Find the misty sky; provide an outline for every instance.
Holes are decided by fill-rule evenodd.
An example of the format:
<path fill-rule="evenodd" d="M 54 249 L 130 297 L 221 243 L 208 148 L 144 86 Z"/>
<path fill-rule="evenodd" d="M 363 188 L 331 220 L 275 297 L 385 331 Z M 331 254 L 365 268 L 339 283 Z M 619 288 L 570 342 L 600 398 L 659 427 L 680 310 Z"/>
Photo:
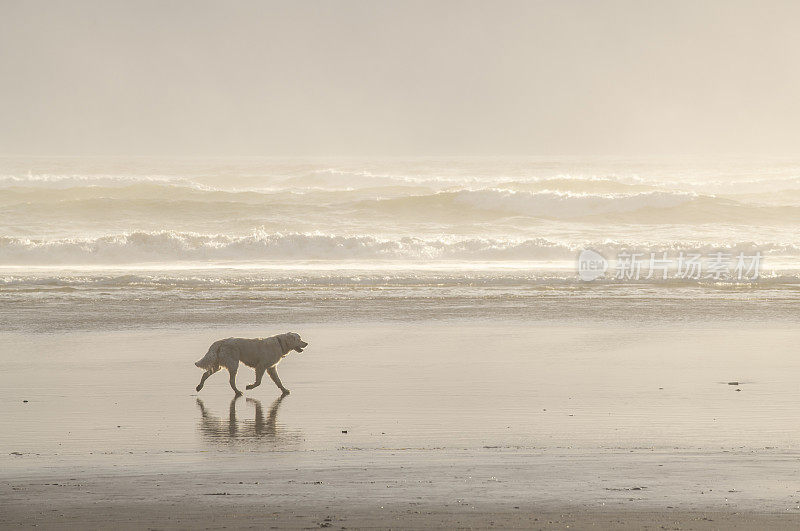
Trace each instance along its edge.
<path fill-rule="evenodd" d="M 30 155 L 401 155 L 652 155 L 740 153 L 795 155 L 800 143 L 800 2 L 672 1 L 425 2 L 115 1 L 64 1 L 0 0 L 0 153 Z"/>

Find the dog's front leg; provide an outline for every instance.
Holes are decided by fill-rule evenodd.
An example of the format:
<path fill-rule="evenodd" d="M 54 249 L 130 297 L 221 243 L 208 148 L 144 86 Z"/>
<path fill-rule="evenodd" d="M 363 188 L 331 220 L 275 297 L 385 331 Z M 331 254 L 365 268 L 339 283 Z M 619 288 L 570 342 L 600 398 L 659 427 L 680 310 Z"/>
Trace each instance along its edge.
<path fill-rule="evenodd" d="M 196 390 L 198 392 L 202 389 L 207 378 L 211 376 L 212 375 L 214 371 L 210 370 L 207 370 L 207 371 L 203 373 L 200 383 L 197 385 Z"/>
<path fill-rule="evenodd" d="M 273 381 L 283 393 L 285 395 L 290 393 L 290 391 L 284 387 L 277 373 L 275 366 L 267 368 L 267 372 Z"/>
<path fill-rule="evenodd" d="M 254 383 L 246 386 L 246 390 L 250 390 L 260 385 L 264 373 L 266 369 L 266 366 L 260 366 L 255 369 L 256 378 Z"/>

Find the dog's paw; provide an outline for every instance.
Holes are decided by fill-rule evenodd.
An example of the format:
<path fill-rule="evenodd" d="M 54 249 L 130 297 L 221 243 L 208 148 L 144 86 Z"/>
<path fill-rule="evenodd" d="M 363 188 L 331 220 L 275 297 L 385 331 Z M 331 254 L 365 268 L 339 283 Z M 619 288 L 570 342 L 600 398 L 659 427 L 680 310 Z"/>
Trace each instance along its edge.
<path fill-rule="evenodd" d="M 202 388 L 203 386 L 202 385 L 198 385 L 196 388 L 196 391 L 199 392 Z"/>
<path fill-rule="evenodd" d="M 238 392 L 235 392 L 235 397 L 239 397 L 243 395 L 244 394 L 240 391 L 236 391 Z"/>
<path fill-rule="evenodd" d="M 250 385 L 246 385 L 246 390 L 250 390 L 254 388 L 256 386 L 252 384 L 248 384 Z"/>
<path fill-rule="evenodd" d="M 283 396 L 290 394 L 290 390 L 285 388 L 283 388 L 282 391 L 282 395 L 285 395 Z"/>

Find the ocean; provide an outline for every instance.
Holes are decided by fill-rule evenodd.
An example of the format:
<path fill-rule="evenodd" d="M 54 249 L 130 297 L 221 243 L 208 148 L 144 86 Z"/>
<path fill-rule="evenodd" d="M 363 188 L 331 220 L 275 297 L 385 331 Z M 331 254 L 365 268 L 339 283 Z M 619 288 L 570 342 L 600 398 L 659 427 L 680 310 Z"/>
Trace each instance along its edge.
<path fill-rule="evenodd" d="M 532 324 L 629 320 L 693 323 L 754 321 L 797 323 L 800 319 L 797 302 L 800 285 L 800 162 L 789 160 L 656 160 L 543 158 L 293 159 L 12 158 L 0 158 L 0 325 L 4 330 L 45 332 L 61 330 L 253 325 L 296 322 L 514 319 Z M 587 249 L 606 260 L 604 273 L 588 282 L 579 275 L 579 255 Z M 697 257 L 698 269 L 686 274 L 691 256 Z M 648 267 L 661 260 L 663 269 Z"/>

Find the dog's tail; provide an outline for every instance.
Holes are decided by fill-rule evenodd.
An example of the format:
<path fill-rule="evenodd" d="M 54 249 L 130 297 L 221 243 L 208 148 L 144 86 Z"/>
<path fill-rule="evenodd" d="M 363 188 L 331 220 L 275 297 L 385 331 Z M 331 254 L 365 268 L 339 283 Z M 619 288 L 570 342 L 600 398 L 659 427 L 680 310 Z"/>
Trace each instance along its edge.
<path fill-rule="evenodd" d="M 219 352 L 220 342 L 215 342 L 217 343 L 212 344 L 205 356 L 194 364 L 198 367 L 207 370 L 212 370 L 219 367 Z"/>

